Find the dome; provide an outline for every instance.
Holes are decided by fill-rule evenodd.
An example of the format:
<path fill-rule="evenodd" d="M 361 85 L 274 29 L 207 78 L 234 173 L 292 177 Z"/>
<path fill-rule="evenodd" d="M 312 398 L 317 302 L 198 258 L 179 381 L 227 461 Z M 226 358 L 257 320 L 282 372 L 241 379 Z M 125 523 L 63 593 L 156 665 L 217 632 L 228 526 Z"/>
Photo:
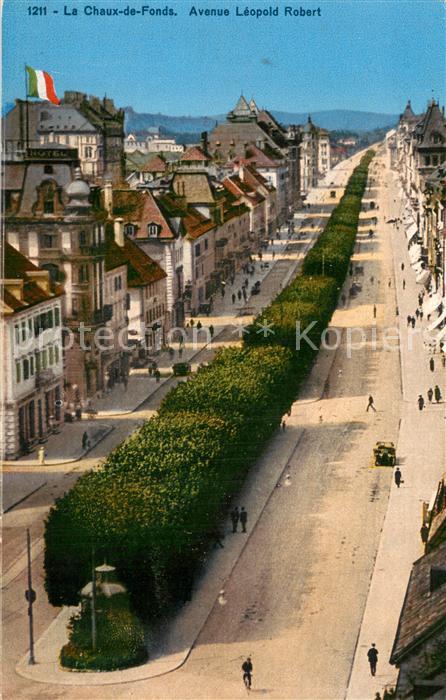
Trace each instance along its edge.
<path fill-rule="evenodd" d="M 69 199 L 68 206 L 89 206 L 90 187 L 89 187 L 88 183 L 83 180 L 80 168 L 77 168 L 75 172 L 75 178 L 70 184 L 66 186 L 65 191 Z"/>

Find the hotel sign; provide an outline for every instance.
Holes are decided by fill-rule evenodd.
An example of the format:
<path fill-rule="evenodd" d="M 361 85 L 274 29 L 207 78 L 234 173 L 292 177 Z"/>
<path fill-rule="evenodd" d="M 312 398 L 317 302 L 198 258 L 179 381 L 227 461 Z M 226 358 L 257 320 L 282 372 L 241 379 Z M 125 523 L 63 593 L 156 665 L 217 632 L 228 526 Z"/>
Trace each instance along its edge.
<path fill-rule="evenodd" d="M 26 151 L 26 159 L 33 160 L 78 160 L 78 154 L 77 149 L 65 148 L 28 148 Z"/>

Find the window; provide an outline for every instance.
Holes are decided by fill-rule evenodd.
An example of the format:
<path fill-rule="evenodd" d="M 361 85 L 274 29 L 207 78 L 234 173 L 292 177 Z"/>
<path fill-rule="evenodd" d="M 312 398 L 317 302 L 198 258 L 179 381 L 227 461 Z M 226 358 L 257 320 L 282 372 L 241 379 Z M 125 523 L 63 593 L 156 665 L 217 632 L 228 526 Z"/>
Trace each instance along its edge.
<path fill-rule="evenodd" d="M 41 353 L 41 363 L 42 369 L 46 369 L 48 365 L 48 359 L 47 350 L 43 350 Z"/>
<path fill-rule="evenodd" d="M 44 201 L 43 213 L 46 214 L 53 214 L 54 212 L 54 203 L 53 199 L 48 199 Z"/>
<path fill-rule="evenodd" d="M 195 245 L 195 256 L 198 257 L 200 256 L 201 252 L 201 247 L 199 243 Z"/>
<path fill-rule="evenodd" d="M 53 310 L 49 310 L 47 313 L 46 328 L 53 328 Z"/>
<path fill-rule="evenodd" d="M 28 359 L 24 359 L 23 362 L 23 376 L 24 380 L 27 380 L 28 379 L 30 375 L 29 368 L 29 363 Z"/>
<path fill-rule="evenodd" d="M 50 366 L 54 364 L 54 350 L 53 346 L 50 346 L 48 349 L 49 364 Z"/>
<path fill-rule="evenodd" d="M 53 166 L 51 165 L 45 165 L 44 168 L 44 173 L 47 174 L 53 174 Z"/>
<path fill-rule="evenodd" d="M 114 291 L 117 291 L 122 289 L 122 280 L 121 276 L 118 276 L 114 278 Z"/>
<path fill-rule="evenodd" d="M 430 156 L 425 156 L 425 166 L 430 166 Z"/>
<path fill-rule="evenodd" d="M 205 239 L 204 244 L 204 249 L 207 250 L 208 250 L 208 241 L 209 240 Z"/>
<path fill-rule="evenodd" d="M 87 245 L 87 235 L 85 231 L 80 231 L 79 236 L 79 244 L 80 246 L 84 246 Z"/>
<path fill-rule="evenodd" d="M 98 245 L 104 241 L 104 227 L 102 224 L 98 224 L 94 226 L 93 233 L 93 239 L 94 245 Z"/>
<path fill-rule="evenodd" d="M 30 364 L 30 375 L 33 376 L 34 374 L 34 358 L 32 355 L 29 360 Z"/>
<path fill-rule="evenodd" d="M 87 146 L 86 148 L 85 146 L 85 157 L 88 158 L 92 158 L 93 156 L 93 149 L 91 146 Z"/>
<path fill-rule="evenodd" d="M 27 325 L 26 321 L 22 321 L 21 324 L 21 338 L 22 342 L 25 342 L 27 339 Z"/>
<path fill-rule="evenodd" d="M 16 362 L 16 382 L 19 383 L 20 383 L 21 379 L 21 367 L 20 362 Z"/>
<path fill-rule="evenodd" d="M 438 166 L 438 155 L 433 155 L 432 158 L 432 165 L 436 166 L 437 164 Z"/>
<path fill-rule="evenodd" d="M 148 237 L 157 237 L 159 232 L 160 226 L 155 223 L 149 223 L 147 226 L 147 231 Z"/>
<path fill-rule="evenodd" d="M 125 224 L 124 227 L 124 234 L 128 236 L 134 236 L 136 232 L 135 228 L 137 228 L 132 224 Z"/>
<path fill-rule="evenodd" d="M 37 372 L 40 371 L 41 367 L 41 356 L 40 358 L 41 353 L 37 352 L 36 352 L 35 356 L 36 366 L 36 370 Z"/>
<path fill-rule="evenodd" d="M 88 272 L 88 264 L 81 264 L 79 268 L 79 283 L 84 283 L 88 282 L 89 277 Z"/>
<path fill-rule="evenodd" d="M 57 364 L 59 361 L 60 354 L 59 353 L 59 347 L 60 346 L 56 345 L 54 347 L 54 355 L 55 363 Z"/>
<path fill-rule="evenodd" d="M 54 310 L 55 318 L 55 326 L 59 326 L 60 324 L 60 310 L 57 306 Z"/>
<path fill-rule="evenodd" d="M 20 343 L 20 329 L 19 325 L 15 325 L 14 329 L 15 333 L 15 342 L 18 346 Z"/>
<path fill-rule="evenodd" d="M 53 246 L 53 236 L 48 234 L 43 234 L 42 237 L 42 247 L 45 248 L 52 248 Z M 52 213 L 53 209 L 51 212 L 47 212 L 44 207 L 44 212 L 47 213 Z M 51 205 L 53 206 L 53 204 L 51 201 Z M 46 207 L 46 202 L 45 205 Z"/>

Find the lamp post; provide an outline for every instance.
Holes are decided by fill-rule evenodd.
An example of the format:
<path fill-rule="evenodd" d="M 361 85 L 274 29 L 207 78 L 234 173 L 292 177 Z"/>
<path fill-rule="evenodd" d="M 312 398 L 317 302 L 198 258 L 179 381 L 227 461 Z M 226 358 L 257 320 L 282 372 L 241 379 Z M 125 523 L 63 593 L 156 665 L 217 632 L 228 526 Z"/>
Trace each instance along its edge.
<path fill-rule="evenodd" d="M 25 593 L 25 597 L 28 602 L 29 632 L 29 665 L 35 665 L 34 646 L 33 619 L 33 610 L 32 606 L 36 599 L 36 594 L 32 587 L 31 557 L 31 549 L 30 532 L 27 528 L 27 557 L 28 579 L 28 587 Z"/>

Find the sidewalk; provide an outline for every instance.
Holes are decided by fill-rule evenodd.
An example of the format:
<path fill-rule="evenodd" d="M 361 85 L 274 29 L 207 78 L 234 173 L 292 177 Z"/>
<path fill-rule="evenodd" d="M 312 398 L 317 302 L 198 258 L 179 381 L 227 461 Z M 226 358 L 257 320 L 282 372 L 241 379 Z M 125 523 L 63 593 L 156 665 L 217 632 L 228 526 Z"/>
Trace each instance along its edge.
<path fill-rule="evenodd" d="M 444 404 L 428 406 L 421 414 L 416 403 L 418 394 L 426 395 L 428 387 L 439 383 L 444 397 L 445 371 L 438 362 L 433 374 L 428 367 L 428 355 L 419 333 L 413 336 L 413 349 L 409 350 L 407 341 L 408 335 L 406 318 L 417 306 L 417 297 L 421 287 L 415 283 L 415 274 L 410 265 L 404 232 L 384 224 L 385 220 L 399 215 L 397 189 L 388 176 L 388 191 L 383 188 L 381 194 L 387 194 L 387 200 L 379 212 L 380 224 L 383 234 L 391 236 L 394 262 L 394 283 L 396 287 L 396 304 L 399 309 L 398 323 L 402 340 L 400 350 L 403 399 L 402 417 L 397 448 L 397 456 L 404 482 L 400 489 L 392 486 L 385 520 L 359 636 L 346 697 L 350 700 L 372 700 L 376 692 L 382 693 L 385 686 L 395 686 L 398 669 L 388 663 L 413 562 L 423 554 L 419 531 L 421 524 L 422 502 L 429 500 L 444 470 L 445 456 L 444 433 Z M 372 642 L 376 643 L 379 655 L 376 677 L 371 677 L 366 654 Z M 406 289 L 402 289 L 402 278 L 406 279 Z M 429 445 L 429 459 L 425 459 L 427 445 Z M 402 261 L 405 265 L 404 273 L 401 269 Z"/>
<path fill-rule="evenodd" d="M 35 451 L 16 460 L 2 462 L 4 472 L 17 471 L 22 467 L 45 467 L 75 462 L 85 456 L 113 430 L 113 426 L 108 423 L 95 420 L 70 422 L 61 424 L 59 432 L 50 436 L 46 442 L 36 447 Z M 42 445 L 45 450 L 45 462 L 42 466 L 38 460 L 37 451 Z M 83 433 L 87 433 L 89 444 L 87 449 L 83 449 L 82 444 Z"/>

